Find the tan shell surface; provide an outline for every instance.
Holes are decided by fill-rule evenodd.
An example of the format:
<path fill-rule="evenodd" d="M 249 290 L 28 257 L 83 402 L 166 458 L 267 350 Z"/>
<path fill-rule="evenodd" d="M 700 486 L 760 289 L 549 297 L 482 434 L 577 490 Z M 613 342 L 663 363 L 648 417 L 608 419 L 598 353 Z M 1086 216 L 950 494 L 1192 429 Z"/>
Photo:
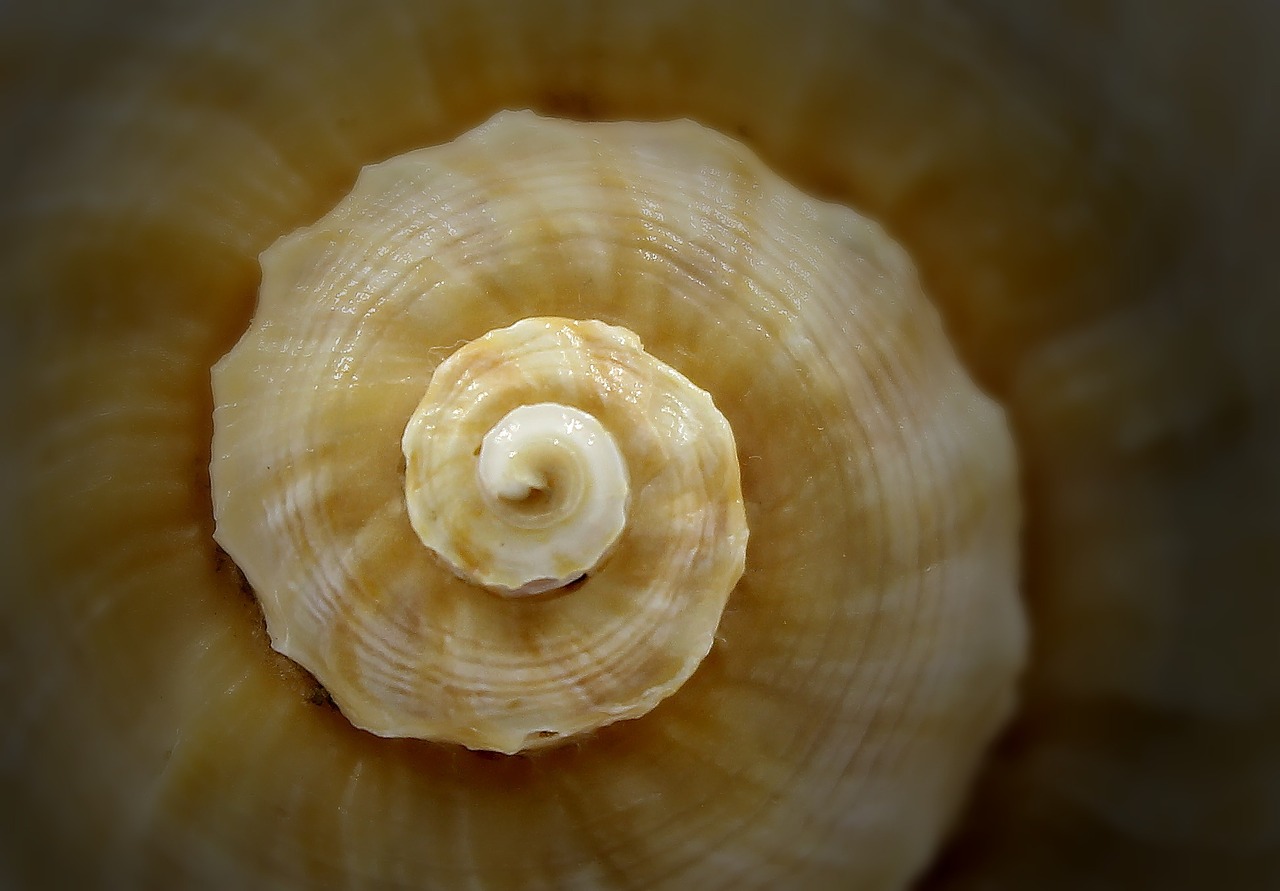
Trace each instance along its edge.
<path fill-rule="evenodd" d="M 416 735 L 508 751 L 647 711 L 688 678 L 719 636 L 722 648 L 672 706 L 723 720 L 695 731 L 653 714 L 653 728 L 620 726 L 617 733 L 672 735 L 717 764 L 759 752 L 742 740 L 763 722 L 810 754 L 803 764 L 781 751 L 771 756 L 781 773 L 756 788 L 787 799 L 774 812 L 782 824 L 808 813 L 810 843 L 837 874 L 909 875 L 935 842 L 982 749 L 1009 712 L 1024 641 L 1016 585 L 1017 514 L 1012 449 L 1000 411 L 965 378 L 903 252 L 876 226 L 846 209 L 813 201 L 781 181 L 740 145 L 690 122 L 586 125 L 506 113 L 452 142 L 369 167 L 335 211 L 266 252 L 260 303 L 249 333 L 215 370 L 214 504 L 219 538 L 262 598 L 273 644 L 311 670 L 355 723 L 388 735 Z M 549 399 L 579 406 L 606 424 L 624 453 L 634 492 L 626 534 L 602 570 L 565 595 L 514 602 L 462 581 L 417 540 L 406 510 L 400 439 L 440 363 L 459 342 L 478 343 L 522 317 L 570 313 L 628 325 L 651 352 L 706 389 L 734 432 L 726 451 L 712 435 L 690 435 L 702 420 L 616 345 L 603 341 L 579 360 L 620 392 L 603 392 L 569 360 L 526 376 L 508 351 L 481 354 L 496 379 L 451 373 L 446 389 L 481 390 L 448 412 L 464 437 L 473 405 L 486 429 L 515 406 Z M 833 766 L 853 751 L 884 752 L 901 765 L 894 781 L 868 789 L 861 769 Z M 699 783 L 662 792 L 666 805 L 724 795 L 735 774 L 710 769 Z M 766 875 L 778 865 L 736 838 L 734 875 Z M 723 697 L 736 684 L 753 714 L 748 728 Z M 742 576 L 742 498 L 753 534 Z M 852 812 L 866 813 L 867 831 L 836 830 Z M 904 846 L 881 855 L 871 838 L 901 835 Z M 895 693 L 882 692 L 881 666 L 892 662 Z M 813 655 L 799 643 L 812 637 L 828 642 Z M 625 783 L 631 758 L 616 762 L 617 783 Z"/>
<path fill-rule="evenodd" d="M 886 748 L 819 753 L 816 709 L 798 726 L 775 721 L 785 704 L 754 684 L 763 666 L 791 665 L 799 704 L 865 657 L 874 702 L 901 709 L 899 647 L 867 648 L 867 640 L 917 640 L 909 616 L 877 607 L 854 645 L 824 633 L 834 616 L 805 605 L 818 568 L 802 571 L 782 625 L 760 606 L 758 577 L 748 572 L 716 646 L 688 684 L 644 718 L 606 728 L 591 743 L 511 759 L 358 732 L 289 661 L 272 653 L 256 601 L 212 540 L 210 367 L 241 337 L 255 309 L 261 251 L 334 207 L 366 165 L 452 139 L 505 107 L 600 119 L 694 119 L 750 144 L 785 180 L 877 218 L 909 252 L 966 367 L 1004 407 L 1017 438 L 1025 506 L 1022 565 L 1033 640 L 1014 730 L 988 760 L 947 852 L 920 884 L 928 889 L 1273 888 L 1280 884 L 1280 678 L 1274 668 L 1278 523 L 1275 254 L 1280 133 L 1270 108 L 1280 76 L 1274 5 L 1109 3 L 758 2 L 542 3 L 400 0 L 369 3 L 117 1 L 6 5 L 0 12 L 0 103 L 8 128 L 0 146 L 0 325 L 3 591 L 0 595 L 0 872 L 12 887 L 284 888 L 836 887 L 889 887 L 902 876 L 823 857 L 823 840 L 867 832 L 891 861 L 924 861 L 919 838 L 874 830 L 915 805 L 890 793 L 909 763 Z M 865 768 L 864 798 L 827 837 L 813 830 L 831 798 L 825 780 Z M 783 429 L 777 449 L 820 449 L 824 441 Z M 700 741 L 730 728 L 737 745 L 710 751 Z M 837 536 L 815 520 L 806 536 Z"/>

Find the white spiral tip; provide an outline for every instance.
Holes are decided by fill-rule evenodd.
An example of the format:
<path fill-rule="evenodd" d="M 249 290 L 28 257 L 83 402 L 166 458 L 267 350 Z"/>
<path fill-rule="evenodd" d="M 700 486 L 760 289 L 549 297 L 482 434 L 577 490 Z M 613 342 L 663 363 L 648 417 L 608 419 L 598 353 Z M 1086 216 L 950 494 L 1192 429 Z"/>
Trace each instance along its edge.
<path fill-rule="evenodd" d="M 610 550 L 625 526 L 629 486 L 626 466 L 614 440 L 595 417 L 577 408 L 553 403 L 540 403 L 514 408 L 485 435 L 476 468 L 477 482 L 487 504 L 500 522 L 493 559 L 478 578 L 469 579 L 499 592 L 515 596 L 541 593 L 573 582 L 592 570 Z M 455 567 L 460 563 L 447 543 L 436 543 L 437 552 Z"/>

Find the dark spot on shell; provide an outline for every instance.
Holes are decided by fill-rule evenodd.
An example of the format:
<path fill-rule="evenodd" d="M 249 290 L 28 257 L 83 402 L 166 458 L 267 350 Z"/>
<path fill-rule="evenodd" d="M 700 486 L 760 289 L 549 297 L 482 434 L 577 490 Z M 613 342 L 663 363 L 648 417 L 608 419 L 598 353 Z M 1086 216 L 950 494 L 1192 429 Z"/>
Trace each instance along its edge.
<path fill-rule="evenodd" d="M 307 694 L 307 701 L 313 705 L 334 710 L 338 708 L 333 700 L 331 694 L 316 680 L 314 688 Z"/>

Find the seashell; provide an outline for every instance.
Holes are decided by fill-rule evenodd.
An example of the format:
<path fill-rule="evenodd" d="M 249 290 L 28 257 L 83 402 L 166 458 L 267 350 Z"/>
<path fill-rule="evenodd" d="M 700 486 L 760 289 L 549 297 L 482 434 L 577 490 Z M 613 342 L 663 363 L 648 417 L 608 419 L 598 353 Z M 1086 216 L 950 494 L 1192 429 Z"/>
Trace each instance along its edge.
<path fill-rule="evenodd" d="M 801 734 L 818 765 L 851 745 L 895 753 L 903 775 L 878 798 L 859 769 L 754 781 L 807 814 L 821 860 L 841 875 L 910 876 L 933 848 L 980 753 L 1009 713 L 1025 640 L 1016 590 L 1017 516 L 1012 445 L 1000 411 L 965 378 L 901 250 L 876 226 L 841 207 L 816 203 L 777 178 L 743 148 L 695 124 L 579 124 L 506 113 L 445 146 L 413 152 L 367 169 L 332 213 L 264 253 L 260 303 L 249 332 L 214 370 L 214 504 L 218 537 L 260 595 L 273 645 L 312 672 L 357 727 L 514 754 L 647 714 L 686 683 L 708 655 L 728 601 L 740 622 L 768 616 L 782 636 L 723 630 L 724 653 L 680 703 L 694 714 L 720 716 L 696 735 L 655 715 L 653 732 L 707 754 L 741 745 L 720 697 L 741 684 L 760 719 Z M 535 429 L 525 454 L 485 452 L 520 424 L 571 411 L 613 450 L 597 463 Z M 768 654 L 779 642 L 813 634 L 831 639 L 824 678 Z M 879 858 L 834 825 L 861 809 L 869 831 L 919 839 Z M 896 651 L 903 695 L 874 706 L 877 665 Z M 643 335 L 602 322 L 510 315 L 569 311 L 631 322 Z M 764 875 L 774 868 L 740 841 L 742 874 Z M 661 795 L 720 796 L 726 779 Z M 744 487 L 760 544 L 748 561 Z M 543 508 L 498 502 L 544 488 Z M 609 501 L 624 505 L 618 530 L 601 520 Z M 907 635 L 927 636 L 933 645 L 911 651 Z M 740 484 L 739 453 L 751 467 Z"/>
<path fill-rule="evenodd" d="M 1145 5 L 832 3 L 550 5 L 436 0 L 314 4 L 119 2 L 0 8 L 0 97 L 10 129 L 1 154 L 0 269 L 4 275 L 4 592 L 0 597 L 0 685 L 9 711 L 0 743 L 0 884 L 17 887 L 820 888 L 1270 888 L 1278 886 L 1276 588 L 1274 241 L 1277 131 L 1265 112 L 1280 76 L 1266 4 L 1150 9 Z M 486 138 L 457 138 L 504 107 L 593 120 L 698 121 L 652 125 L 650 171 L 747 203 L 753 181 L 788 208 L 771 238 L 741 237 L 712 212 L 697 238 L 669 244 L 669 219 L 699 219 L 695 188 L 658 222 L 637 188 L 633 130 L 615 160 L 629 172 L 573 192 L 542 183 L 524 219 L 574 221 L 566 196 L 628 201 L 641 218 L 591 261 L 604 271 L 629 247 L 685 259 L 624 310 L 579 306 L 581 279 L 479 275 L 460 290 L 469 311 L 435 314 L 427 294 L 381 344 L 406 359 L 361 413 L 265 415 L 266 443 L 301 443 L 331 420 L 372 438 L 388 502 L 351 488 L 345 523 L 403 504 L 403 435 L 437 368 L 461 347 L 528 317 L 620 326 L 712 398 L 732 429 L 750 538 L 741 578 L 717 616 L 714 644 L 688 676 L 647 712 L 577 732 L 564 724 L 514 756 L 355 729 L 350 702 L 278 652 L 263 625 L 265 585 L 216 547 L 209 446 L 231 406 L 214 423 L 209 371 L 249 328 L 259 293 L 259 253 L 344 204 L 361 168 Z M 783 312 L 759 324 L 689 304 L 681 316 L 650 300 L 672 283 L 729 293 L 783 255 L 737 253 L 741 244 L 775 244 L 839 218 L 851 229 L 824 258 L 857 256 L 863 353 L 836 320 Z M 315 331 L 257 330 L 263 365 L 366 396 L 349 358 L 316 338 L 355 321 L 314 315 Z M 528 614 L 589 591 L 473 586 L 419 539 L 405 507 L 396 540 L 447 589 Z M 892 439 L 894 410 L 856 401 L 860 372 L 903 417 L 941 419 L 924 437 L 902 435 L 832 482 L 857 420 Z M 986 552 L 961 571 L 921 571 L 914 601 L 876 579 L 922 569 L 903 542 Z M 1012 730 L 974 773 L 1007 711 L 1021 643 L 1011 577 L 1017 565 L 1032 642 Z M 456 199 L 499 158 L 545 159 L 547 146 L 519 141 L 456 159 Z M 352 308 L 387 284 L 372 273 L 407 245 L 385 237 L 332 306 Z M 1017 516 L 1001 414 L 968 380 L 999 401 L 1017 442 L 1023 534 L 1017 553 L 1003 545 Z M 561 231 L 535 228 L 517 246 L 544 271 L 560 270 Z M 515 114 L 491 122 L 571 143 L 572 126 Z M 702 182 L 680 145 L 730 171 Z M 481 748 L 517 748 L 528 721 L 498 744 L 492 734 L 461 740 Z M 336 256 L 276 273 L 278 282 L 320 274 Z M 972 481 L 974 501 L 958 500 L 934 471 Z M 520 178 L 486 197 L 520 211 Z M 898 468 L 867 488 L 850 484 L 871 464 Z M 987 526 L 953 510 L 988 498 Z M 902 510 L 860 526 L 881 496 Z M 332 231 L 334 253 L 372 231 Z M 621 556 L 627 531 L 598 558 L 603 571 Z M 295 468 L 326 468 L 327 455 L 302 451 Z M 272 463 L 276 495 L 299 477 Z M 986 540 L 919 536 L 936 525 Z M 825 202 L 829 198 L 883 222 L 884 230 Z M 258 396 L 285 378 L 244 381 Z M 981 591 L 970 571 L 1003 580 Z M 803 282 L 780 274 L 777 294 Z"/>

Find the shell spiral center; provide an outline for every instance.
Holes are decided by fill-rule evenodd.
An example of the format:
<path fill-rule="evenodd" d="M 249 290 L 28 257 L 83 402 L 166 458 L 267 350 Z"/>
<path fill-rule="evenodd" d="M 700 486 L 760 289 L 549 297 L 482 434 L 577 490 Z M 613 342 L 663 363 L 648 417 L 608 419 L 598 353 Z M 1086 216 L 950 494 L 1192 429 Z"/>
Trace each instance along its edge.
<path fill-rule="evenodd" d="M 547 402 L 516 406 L 486 433 L 474 456 L 475 489 L 480 500 L 449 498 L 441 488 L 421 486 L 415 477 L 408 480 L 407 501 L 411 521 L 420 539 L 462 578 L 506 596 L 541 594 L 583 578 L 611 551 L 625 527 L 629 489 L 627 468 L 614 438 L 593 415 L 572 406 Z M 482 564 L 467 559 L 473 531 L 488 535 L 488 560 Z M 411 422 L 403 444 L 407 462 L 415 462 L 421 443 L 421 426 Z M 441 462 L 466 461 L 466 455 L 442 454 L 424 472 L 431 473 Z M 429 391 L 419 411 L 430 415 L 435 409 L 436 391 Z M 452 361 L 468 361 L 472 358 L 463 350 Z M 478 511 L 485 514 L 484 522 L 473 522 Z"/>

